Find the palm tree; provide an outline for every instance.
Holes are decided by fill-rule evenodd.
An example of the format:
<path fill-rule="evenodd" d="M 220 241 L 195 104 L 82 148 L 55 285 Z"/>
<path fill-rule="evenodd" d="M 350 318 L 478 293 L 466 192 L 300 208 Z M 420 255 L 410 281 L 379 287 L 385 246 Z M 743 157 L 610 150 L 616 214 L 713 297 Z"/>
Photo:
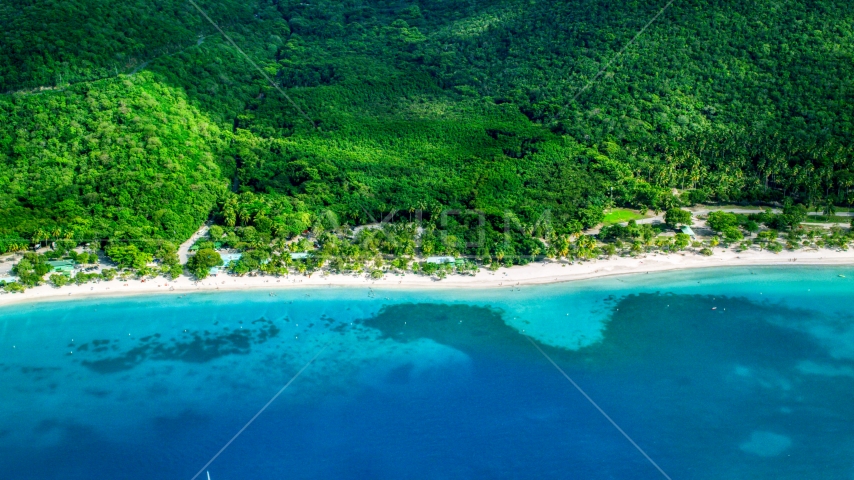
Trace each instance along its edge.
<path fill-rule="evenodd" d="M 827 199 L 827 200 L 823 208 L 823 212 L 829 221 L 830 217 L 831 217 L 835 215 L 837 210 L 831 199 Z"/>
<path fill-rule="evenodd" d="M 237 210 L 237 216 L 241 223 L 241 225 L 245 225 L 247 221 L 251 219 L 251 213 L 246 205 L 240 205 Z"/>
<path fill-rule="evenodd" d="M 285 230 L 285 226 L 281 224 L 275 223 L 274 223 L 271 228 L 271 232 L 273 235 L 273 237 L 278 239 L 277 242 L 281 240 L 281 235 Z M 277 245 L 279 245 L 278 242 Z"/>
<path fill-rule="evenodd" d="M 226 225 L 233 228 L 236 223 L 236 200 L 232 197 L 227 200 L 224 204 L 222 210 L 223 216 L 225 220 Z"/>
<path fill-rule="evenodd" d="M 32 237 L 32 242 L 34 245 L 34 249 L 38 249 L 40 246 L 42 240 L 47 240 L 48 236 L 46 232 L 39 227 L 35 232 Z"/>
<path fill-rule="evenodd" d="M 556 247 L 557 252 L 558 256 L 564 258 L 568 257 L 570 249 L 570 239 L 566 236 L 561 236 L 558 241 Z"/>

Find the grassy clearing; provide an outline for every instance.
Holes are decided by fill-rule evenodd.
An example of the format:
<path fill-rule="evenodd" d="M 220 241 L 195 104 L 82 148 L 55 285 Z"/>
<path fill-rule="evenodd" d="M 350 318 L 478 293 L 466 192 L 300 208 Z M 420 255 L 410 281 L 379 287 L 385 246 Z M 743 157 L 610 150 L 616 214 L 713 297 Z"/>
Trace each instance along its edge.
<path fill-rule="evenodd" d="M 645 218 L 645 216 L 636 211 L 627 209 L 613 209 L 606 213 L 603 221 L 603 225 L 610 225 Z"/>
<path fill-rule="evenodd" d="M 839 216 L 837 215 L 829 217 L 822 215 L 809 215 L 805 221 L 805 222 L 810 223 L 844 223 L 848 224 L 852 221 L 852 217 L 848 216 Z"/>
<path fill-rule="evenodd" d="M 738 210 L 755 210 L 757 213 L 769 207 L 764 206 L 746 205 L 727 204 L 723 205 L 709 205 L 707 206 L 709 210 L 721 210 L 725 211 Z"/>

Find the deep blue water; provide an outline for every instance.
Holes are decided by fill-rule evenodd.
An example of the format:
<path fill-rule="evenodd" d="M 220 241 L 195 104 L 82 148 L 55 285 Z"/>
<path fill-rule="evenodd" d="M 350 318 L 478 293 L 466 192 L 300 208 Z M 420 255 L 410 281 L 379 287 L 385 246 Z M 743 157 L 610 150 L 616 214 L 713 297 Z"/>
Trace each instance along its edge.
<path fill-rule="evenodd" d="M 83 300 L 4 307 L 0 316 L 0 479 L 189 479 L 320 350 L 320 356 L 208 467 L 212 480 L 306 478 L 382 479 L 509 478 L 654 479 L 663 477 L 531 344 L 532 339 L 673 479 L 854 479 L 854 269 L 796 267 L 711 270 L 610 278 L 559 285 L 464 291 L 391 291 L 335 288 L 232 293 Z"/>

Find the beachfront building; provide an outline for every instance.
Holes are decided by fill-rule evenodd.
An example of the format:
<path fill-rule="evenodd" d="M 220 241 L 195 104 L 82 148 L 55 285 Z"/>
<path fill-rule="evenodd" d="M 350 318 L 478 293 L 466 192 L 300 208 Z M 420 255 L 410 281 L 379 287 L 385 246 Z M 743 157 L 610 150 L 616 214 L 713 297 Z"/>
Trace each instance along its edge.
<path fill-rule="evenodd" d="M 681 228 L 681 233 L 683 233 L 687 235 L 692 239 L 696 238 L 696 236 L 692 229 L 688 226 L 684 224 Z"/>
<path fill-rule="evenodd" d="M 52 267 L 52 271 L 63 274 L 67 275 L 71 275 L 73 271 L 74 267 L 74 261 L 70 260 L 56 260 L 46 262 Z"/>
<path fill-rule="evenodd" d="M 299 253 L 292 253 L 290 254 L 290 258 L 295 260 L 298 259 L 305 259 L 309 257 L 309 253 L 301 252 L 297 252 Z"/>
<path fill-rule="evenodd" d="M 431 256 L 426 259 L 426 263 L 439 264 L 455 264 L 456 258 L 452 256 Z"/>
<path fill-rule="evenodd" d="M 220 256 L 223 262 L 222 266 L 211 267 L 209 270 L 209 274 L 212 276 L 216 276 L 221 273 L 225 273 L 230 263 L 238 261 L 242 257 L 242 253 L 220 253 Z"/>
<path fill-rule="evenodd" d="M 242 253 L 221 253 L 220 255 L 222 259 L 224 266 L 228 266 L 231 262 L 237 262 L 242 257 Z"/>

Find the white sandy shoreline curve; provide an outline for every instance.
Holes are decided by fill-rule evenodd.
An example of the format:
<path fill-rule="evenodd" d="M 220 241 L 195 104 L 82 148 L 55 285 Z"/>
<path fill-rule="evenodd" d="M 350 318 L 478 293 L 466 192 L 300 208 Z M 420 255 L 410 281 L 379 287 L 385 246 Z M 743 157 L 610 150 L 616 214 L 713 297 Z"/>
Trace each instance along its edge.
<path fill-rule="evenodd" d="M 714 267 L 823 265 L 828 266 L 854 265 L 854 251 L 817 250 L 774 253 L 766 251 L 735 252 L 717 250 L 713 256 L 706 257 L 692 252 L 664 254 L 647 254 L 635 257 L 617 257 L 573 263 L 553 261 L 503 268 L 493 271 L 482 269 L 475 275 L 450 275 L 443 280 L 411 273 L 399 275 L 387 274 L 383 279 L 372 279 L 363 274 L 324 274 L 316 271 L 312 276 L 296 275 L 281 277 L 261 275 L 240 277 L 223 275 L 199 281 L 183 276 L 173 281 L 160 277 L 143 281 L 137 279 L 104 281 L 58 288 L 48 285 L 31 288 L 22 293 L 5 293 L 0 296 L 0 306 L 44 301 L 109 296 L 128 296 L 152 294 L 177 295 L 198 292 L 253 290 L 270 291 L 328 286 L 421 289 L 452 289 L 461 288 L 484 289 L 566 282 L 618 275 L 626 275 Z"/>

